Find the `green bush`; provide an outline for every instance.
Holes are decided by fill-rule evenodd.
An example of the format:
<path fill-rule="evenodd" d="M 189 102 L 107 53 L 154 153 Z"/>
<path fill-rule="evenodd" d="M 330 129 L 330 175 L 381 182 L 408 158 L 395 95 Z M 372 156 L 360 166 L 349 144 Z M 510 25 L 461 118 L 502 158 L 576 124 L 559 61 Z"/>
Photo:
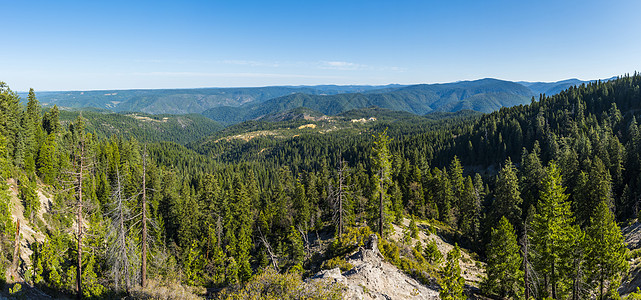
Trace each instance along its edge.
<path fill-rule="evenodd" d="M 255 276 L 241 288 L 235 291 L 228 290 L 221 292 L 219 299 L 307 299 L 312 300 L 319 299 L 343 299 L 342 293 L 344 286 L 340 284 L 333 284 L 328 281 L 313 281 L 305 284 L 301 279 L 300 275 L 291 273 L 284 274 L 280 274 L 270 268 L 261 274 Z"/>
<path fill-rule="evenodd" d="M 340 239 L 335 239 L 330 245 L 327 252 L 329 257 L 343 256 L 351 252 L 364 245 L 368 241 L 369 237 L 373 233 L 369 227 L 364 226 L 362 227 L 350 227 L 346 228 L 346 232 L 342 235 Z"/>
<path fill-rule="evenodd" d="M 399 258 L 399 249 L 397 245 L 384 239 L 381 239 L 378 244 L 379 250 L 384 257 L 389 261 L 395 264 L 398 262 Z"/>
<path fill-rule="evenodd" d="M 321 269 L 325 270 L 329 270 L 333 269 L 337 267 L 343 272 L 350 270 L 354 267 L 352 264 L 348 263 L 345 259 L 339 257 L 335 257 L 331 259 L 326 261 L 322 263 Z"/>
<path fill-rule="evenodd" d="M 424 257 L 428 263 L 436 265 L 440 263 L 442 261 L 443 257 L 442 253 L 438 250 L 438 247 L 435 240 L 433 240 L 427 244 L 424 250 Z"/>

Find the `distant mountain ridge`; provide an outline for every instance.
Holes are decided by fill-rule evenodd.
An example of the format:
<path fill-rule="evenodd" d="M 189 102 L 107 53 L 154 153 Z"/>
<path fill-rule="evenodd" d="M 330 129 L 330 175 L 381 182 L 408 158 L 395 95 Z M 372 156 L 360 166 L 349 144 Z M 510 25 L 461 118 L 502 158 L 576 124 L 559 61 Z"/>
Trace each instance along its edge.
<path fill-rule="evenodd" d="M 299 93 L 276 98 L 260 103 L 250 103 L 237 107 L 222 106 L 210 109 L 202 113 L 206 116 L 224 124 L 232 124 L 299 107 L 305 107 L 327 115 L 334 115 L 354 109 L 374 106 L 399 111 L 404 111 L 420 115 L 435 111 L 453 112 L 463 110 L 473 110 L 481 112 L 490 112 L 505 106 L 511 106 L 528 103 L 532 96 L 532 90 L 518 83 L 493 79 L 482 79 L 480 80 L 441 84 L 424 84 L 377 90 L 373 90 L 363 93 L 350 93 L 331 95 L 315 95 Z"/>
<path fill-rule="evenodd" d="M 531 97 L 537 97 L 541 94 L 553 95 L 571 86 L 592 82 L 572 79 L 555 82 L 516 82 L 487 78 L 477 80 L 438 84 L 396 85 L 373 86 L 367 85 L 270 86 L 266 87 L 136 90 L 73 91 L 63 92 L 37 92 L 36 95 L 43 105 L 57 105 L 61 107 L 75 109 L 93 107 L 117 112 L 132 111 L 153 114 L 177 114 L 200 113 L 223 124 L 231 124 L 276 114 L 300 107 L 304 107 L 326 115 L 336 115 L 350 110 L 369 107 L 377 107 L 421 115 L 432 112 L 454 112 L 462 110 L 470 110 L 487 113 L 501 108 L 530 103 Z M 23 100 L 27 96 L 22 94 Z"/>
<path fill-rule="evenodd" d="M 220 106 L 238 106 L 251 102 L 261 102 L 271 99 L 295 93 L 301 93 L 317 95 L 328 95 L 351 92 L 361 92 L 388 87 L 399 87 L 400 85 L 377 86 L 359 85 L 338 86 L 334 85 L 323 85 L 321 86 L 278 86 L 235 88 L 206 88 L 184 89 L 150 89 L 116 90 L 75 91 L 45 92 L 36 92 L 39 101 L 46 105 L 57 105 L 61 107 L 76 108 L 82 108 L 91 107 L 107 109 L 115 112 L 128 111 L 134 111 L 155 114 L 177 114 L 200 113 L 210 108 Z M 19 93 L 22 99 L 26 99 L 26 93 Z"/>

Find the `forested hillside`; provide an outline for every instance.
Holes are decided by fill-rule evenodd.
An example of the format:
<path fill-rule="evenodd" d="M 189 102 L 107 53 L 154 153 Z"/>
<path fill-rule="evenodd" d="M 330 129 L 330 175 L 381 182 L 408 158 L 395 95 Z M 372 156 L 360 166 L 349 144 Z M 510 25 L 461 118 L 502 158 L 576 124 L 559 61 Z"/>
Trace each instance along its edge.
<path fill-rule="evenodd" d="M 63 110 L 58 112 L 60 121 L 63 126 L 72 123 L 80 114 L 85 119 L 86 125 L 86 130 L 94 134 L 99 138 L 104 138 L 116 135 L 125 138 L 134 138 L 142 142 L 152 142 L 169 141 L 183 144 L 201 139 L 214 133 L 222 129 L 224 127 L 216 122 L 199 114 L 170 115 L 166 114 L 158 115 L 152 115 L 143 113 L 129 112 L 118 113 L 86 111 L 67 111 Z"/>
<path fill-rule="evenodd" d="M 636 221 L 641 201 L 641 134 L 636 120 L 641 116 L 641 75 L 635 74 L 614 80 L 572 87 L 555 96 L 528 97 L 528 103 L 480 116 L 469 112 L 413 116 L 374 109 L 352 111 L 330 118 L 273 117 L 270 122 L 253 121 L 241 123 L 189 144 L 185 139 L 155 142 L 162 134 L 146 138 L 98 129 L 98 123 L 117 124 L 122 116 L 100 118 L 85 112 L 65 123 L 52 107 L 43 113 L 35 94 L 29 94 L 25 108 L 17 95 L 2 83 L 0 93 L 0 173 L 3 182 L 0 194 L 1 266 L 6 295 L 22 295 L 16 283 L 24 284 L 25 294 L 39 292 L 57 296 L 162 298 L 161 290 L 185 291 L 185 295 L 234 299 L 254 297 L 337 299 L 347 291 L 339 285 L 314 284 L 300 281 L 322 270 L 351 271 L 350 258 L 374 233 L 378 235 L 378 248 L 386 261 L 424 285 L 439 291 L 441 299 L 462 299 L 471 295 L 520 299 L 617 299 L 618 289 L 641 250 L 627 250 L 620 228 Z M 41 235 L 27 245 L 16 230 L 26 226 Z M 469 276 L 473 267 L 485 270 L 480 283 Z M 436 240 L 448 242 L 447 253 L 438 247 Z M 145 116 L 157 122 L 163 116 Z M 13 207 L 24 208 L 18 217 Z M 348 111 L 348 105 L 335 111 Z"/>
<path fill-rule="evenodd" d="M 63 92 L 37 92 L 40 101 L 50 106 L 55 105 L 60 107 L 79 108 L 85 108 L 92 107 L 111 110 L 115 112 L 132 111 L 156 114 L 179 114 L 200 113 L 210 108 L 220 106 L 237 106 L 251 102 L 259 103 L 274 98 L 295 93 L 318 94 L 333 94 L 349 92 L 361 92 L 386 87 L 384 86 L 336 86 L 329 85 L 325 86 L 304 87 L 281 86 L 246 88 L 217 88 L 183 89 L 130 90 L 67 91 Z"/>
<path fill-rule="evenodd" d="M 206 116 L 222 123 L 236 123 L 299 107 L 304 107 L 315 110 L 328 115 L 334 115 L 354 109 L 364 108 L 373 106 L 422 115 L 435 110 L 452 112 L 466 109 L 484 112 L 490 112 L 505 106 L 513 106 L 527 102 L 532 95 L 531 90 L 517 83 L 492 79 L 484 79 L 475 81 L 467 81 L 447 84 L 415 85 L 404 87 L 369 91 L 365 93 L 346 93 L 334 95 L 315 95 L 300 93 L 284 96 L 259 103 L 248 103 L 239 107 L 222 106 L 209 109 L 202 113 Z"/>
<path fill-rule="evenodd" d="M 305 107 L 326 114 L 333 115 L 350 110 L 376 106 L 389 109 L 409 112 L 420 115 L 433 111 L 455 112 L 462 110 L 471 110 L 488 113 L 500 108 L 528 103 L 531 96 L 537 97 L 541 94 L 553 95 L 569 87 L 589 82 L 575 79 L 547 83 L 541 82 L 513 82 L 494 79 L 471 80 L 443 84 L 395 85 L 375 86 L 361 85 L 275 86 L 248 88 L 159 89 L 155 90 L 117 90 L 38 92 L 36 94 L 45 107 L 56 105 L 63 110 L 96 108 L 116 112 L 140 112 L 152 114 L 178 114 L 201 113 L 221 123 L 232 124 L 272 114 L 280 113 L 295 108 Z M 27 96 L 26 92 L 22 93 L 23 103 Z"/>

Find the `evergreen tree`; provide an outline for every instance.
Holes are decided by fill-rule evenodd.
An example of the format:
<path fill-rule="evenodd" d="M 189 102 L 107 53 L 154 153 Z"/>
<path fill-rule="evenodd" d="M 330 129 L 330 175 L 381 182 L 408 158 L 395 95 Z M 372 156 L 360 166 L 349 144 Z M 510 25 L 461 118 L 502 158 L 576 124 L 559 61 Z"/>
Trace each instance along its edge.
<path fill-rule="evenodd" d="M 304 228 L 306 232 L 308 230 L 311 217 L 311 211 L 310 204 L 308 200 L 306 195 L 305 188 L 300 179 L 296 181 L 295 186 L 293 201 L 293 207 L 296 213 L 295 219 L 294 221 L 296 225 Z"/>
<path fill-rule="evenodd" d="M 55 104 L 43 117 L 43 128 L 46 132 L 46 134 L 59 133 L 61 129 L 60 120 L 60 113 L 58 108 Z"/>
<path fill-rule="evenodd" d="M 597 206 L 591 219 L 591 224 L 587 230 L 587 250 L 588 282 L 593 283 L 597 290 L 599 300 L 607 298 L 606 290 L 609 289 L 616 294 L 621 281 L 622 276 L 628 269 L 628 264 L 626 258 L 626 245 L 620 229 L 616 223 L 614 217 L 605 201 L 601 201 Z"/>
<path fill-rule="evenodd" d="M 6 151 L 10 154 L 15 153 L 16 144 L 20 131 L 20 122 L 22 115 L 22 108 L 19 103 L 19 96 L 8 87 L 5 83 L 0 81 L 0 135 L 4 136 L 6 140 Z"/>
<path fill-rule="evenodd" d="M 20 197 L 22 201 L 24 206 L 24 210 L 23 215 L 28 219 L 30 223 L 33 223 L 34 217 L 40 209 L 40 201 L 37 194 L 36 189 L 36 183 L 28 180 L 25 176 L 24 178 L 20 180 L 19 191 L 20 189 Z"/>
<path fill-rule="evenodd" d="M 253 215 L 251 209 L 251 200 L 247 193 L 245 186 L 240 180 L 240 178 L 236 178 L 233 183 L 234 193 L 234 199 L 233 210 L 235 234 L 237 242 L 233 254 L 235 254 L 235 261 L 238 266 L 238 271 L 239 279 L 243 282 L 247 281 L 251 277 L 252 271 L 250 261 L 251 260 L 250 251 L 252 247 L 251 237 L 253 224 Z"/>
<path fill-rule="evenodd" d="M 480 224 L 480 218 L 481 206 L 480 199 L 473 185 L 472 178 L 468 176 L 464 181 L 463 189 L 461 193 L 460 206 L 461 216 L 459 222 L 459 227 L 463 233 L 474 241 L 478 238 Z"/>
<path fill-rule="evenodd" d="M 45 141 L 40 148 L 38 156 L 37 167 L 37 173 L 45 184 L 52 184 L 54 180 L 57 175 L 56 169 L 57 169 L 56 144 L 56 138 L 55 134 L 51 134 L 47 136 Z"/>
<path fill-rule="evenodd" d="M 495 215 L 494 220 L 498 220 L 502 217 L 506 217 L 511 224 L 521 224 L 521 218 L 522 214 L 521 207 L 523 201 L 520 195 L 519 184 L 516 170 L 509 157 L 505 162 L 505 164 L 499 173 L 496 182 L 496 186 L 494 194 L 495 198 L 493 205 Z"/>
<path fill-rule="evenodd" d="M 441 278 L 440 282 L 441 288 L 439 295 L 440 299 L 447 300 L 462 300 L 467 299 L 463 293 L 463 290 L 465 282 L 464 278 L 460 275 L 461 269 L 459 265 L 459 261 L 461 256 L 459 247 L 456 245 L 451 251 L 447 253 L 447 259 L 445 264 L 441 269 Z"/>
<path fill-rule="evenodd" d="M 528 153 L 526 149 L 523 149 L 521 160 L 521 165 L 520 180 L 521 186 L 520 190 L 523 201 L 523 207 L 537 206 L 539 198 L 539 194 L 542 189 L 541 185 L 545 176 L 545 172 L 540 159 L 540 150 L 538 142 L 535 142 L 532 152 Z"/>
<path fill-rule="evenodd" d="M 390 157 L 388 146 L 391 140 L 387 134 L 387 128 L 376 137 L 378 138 L 374 142 L 373 155 L 372 159 L 373 165 L 376 194 L 378 205 L 378 223 L 377 225 L 380 236 L 383 237 L 384 229 L 390 221 L 388 217 L 389 195 L 388 190 L 391 184 L 391 179 L 390 174 L 391 170 Z"/>
<path fill-rule="evenodd" d="M 504 298 L 519 299 L 523 297 L 524 287 L 523 271 L 521 269 L 522 260 L 519 247 L 517 243 L 517 237 L 513 227 L 505 216 L 502 216 L 496 228 L 492 228 L 491 233 L 490 241 L 487 247 L 486 281 L 484 284 L 485 288 L 488 293 L 496 294 Z"/>
<path fill-rule="evenodd" d="M 559 299 L 563 291 L 559 291 L 559 287 L 568 286 L 571 279 L 569 275 L 571 269 L 572 251 L 575 246 L 578 229 L 574 224 L 574 219 L 565 189 L 562 185 L 562 177 L 556 164 L 552 162 L 547 168 L 545 177 L 542 183 L 543 187 L 538 207 L 533 219 L 533 228 L 532 241 L 533 249 L 537 254 L 535 264 L 538 273 L 544 275 L 543 290 L 544 294 L 548 293 L 553 299 Z"/>
<path fill-rule="evenodd" d="M 461 165 L 460 160 L 455 156 L 450 164 L 448 171 L 453 197 L 454 195 L 454 202 L 452 203 L 453 221 L 455 225 L 460 225 L 461 220 L 460 220 L 462 212 L 461 211 L 465 191 L 465 180 L 463 176 L 463 169 Z"/>
<path fill-rule="evenodd" d="M 435 189 L 435 200 L 438 210 L 438 219 L 450 225 L 454 225 L 454 217 L 453 210 L 452 206 L 454 205 L 454 195 L 451 187 L 450 180 L 445 169 L 441 172 L 437 167 L 434 173 L 434 183 L 433 185 Z"/>

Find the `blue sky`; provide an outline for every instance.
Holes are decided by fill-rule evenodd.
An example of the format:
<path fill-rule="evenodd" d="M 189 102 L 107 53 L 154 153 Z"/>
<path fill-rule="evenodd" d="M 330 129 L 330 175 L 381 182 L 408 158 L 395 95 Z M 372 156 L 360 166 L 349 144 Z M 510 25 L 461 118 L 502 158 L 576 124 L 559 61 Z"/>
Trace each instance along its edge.
<path fill-rule="evenodd" d="M 328 84 L 401 84 L 447 82 L 491 77 L 509 80 L 552 81 L 570 78 L 593 79 L 641 71 L 641 1 L 573 1 L 456 1 L 275 1 L 0 1 L 2 34 L 0 50 L 0 81 L 6 81 L 13 90 L 67 90 L 163 88 Z"/>

